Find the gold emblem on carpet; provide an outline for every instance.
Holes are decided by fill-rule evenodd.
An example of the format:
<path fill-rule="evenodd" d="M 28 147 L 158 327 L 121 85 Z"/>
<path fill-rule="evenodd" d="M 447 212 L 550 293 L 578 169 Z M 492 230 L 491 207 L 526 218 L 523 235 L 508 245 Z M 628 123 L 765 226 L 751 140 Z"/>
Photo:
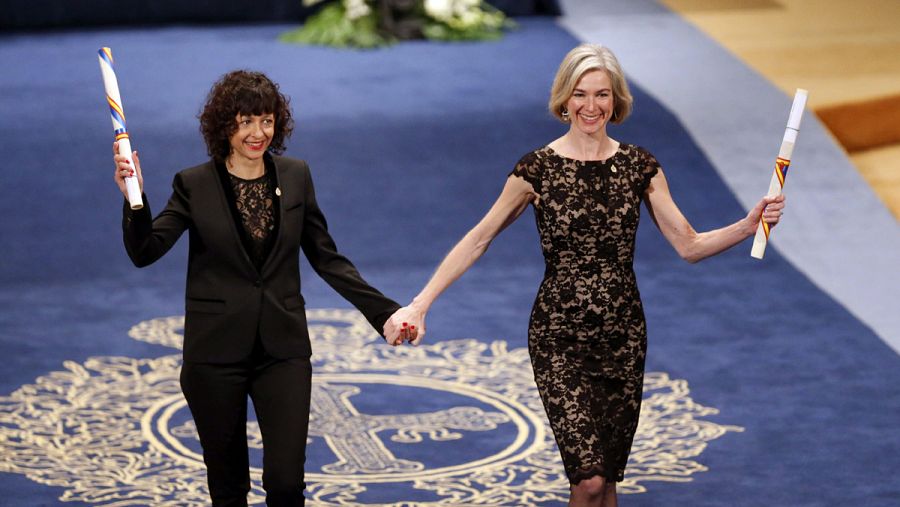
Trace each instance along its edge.
<path fill-rule="evenodd" d="M 448 340 L 417 347 L 386 347 L 357 312 L 342 310 L 309 310 L 308 318 L 313 346 L 314 379 L 307 464 L 308 505 L 316 507 L 353 505 L 406 506 L 440 506 L 474 504 L 488 506 L 535 506 L 560 504 L 568 497 L 568 484 L 534 384 L 527 349 L 508 349 L 504 341 Z M 129 505 L 180 506 L 207 505 L 205 475 L 197 435 L 179 387 L 180 353 L 152 359 L 95 356 L 82 363 L 66 362 L 64 371 L 52 372 L 0 399 L 0 439 L 3 443 L 1 471 L 23 474 L 36 482 L 65 488 L 63 501 L 80 501 L 100 506 Z M 701 418 L 718 412 L 692 402 L 686 381 L 672 379 L 662 373 L 647 373 L 641 421 L 620 493 L 640 493 L 657 481 L 686 482 L 706 468 L 696 460 L 708 442 L 740 427 L 719 425 Z M 141 322 L 128 333 L 136 339 L 180 349 L 183 317 L 172 317 Z M 255 420 L 247 424 L 251 451 L 252 503 L 263 504 L 261 484 L 261 438 Z"/>

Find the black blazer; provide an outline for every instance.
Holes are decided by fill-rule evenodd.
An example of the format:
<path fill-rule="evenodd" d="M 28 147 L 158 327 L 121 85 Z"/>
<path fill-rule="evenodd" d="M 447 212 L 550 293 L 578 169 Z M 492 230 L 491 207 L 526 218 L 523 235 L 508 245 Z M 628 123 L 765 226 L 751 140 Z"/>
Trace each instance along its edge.
<path fill-rule="evenodd" d="M 315 271 L 332 287 L 359 310 L 380 334 L 386 320 L 400 306 L 368 284 L 349 260 L 338 252 L 316 200 L 309 168 L 305 161 L 266 154 L 267 165 L 275 169 L 276 189 L 276 239 L 261 269 L 254 266 L 243 244 L 238 220 L 233 215 L 226 178 L 212 161 L 179 172 L 174 178 L 172 194 L 165 209 L 153 220 L 148 204 L 136 212 L 124 205 L 123 228 L 125 247 L 133 263 L 140 268 L 151 264 L 167 252 L 185 230 L 189 230 L 189 253 L 185 303 L 184 358 L 188 361 L 214 363 L 238 362 L 249 357 L 258 334 L 267 353 L 276 358 L 308 357 L 311 353 L 300 280 L 299 255 L 301 248 Z"/>

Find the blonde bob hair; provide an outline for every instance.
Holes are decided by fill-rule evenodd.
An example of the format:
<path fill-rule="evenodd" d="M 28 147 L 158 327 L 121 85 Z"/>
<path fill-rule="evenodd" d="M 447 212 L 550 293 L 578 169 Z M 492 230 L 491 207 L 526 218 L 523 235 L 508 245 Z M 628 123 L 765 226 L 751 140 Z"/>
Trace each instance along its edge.
<path fill-rule="evenodd" d="M 572 95 L 578 83 L 586 73 L 597 70 L 605 71 L 609 77 L 611 82 L 614 105 L 612 116 L 610 121 L 615 124 L 620 124 L 631 114 L 633 99 L 618 60 L 609 49 L 601 45 L 584 43 L 571 50 L 562 61 L 554 79 L 548 106 L 551 114 L 564 123 L 568 123 L 568 119 L 562 115 L 567 102 Z"/>

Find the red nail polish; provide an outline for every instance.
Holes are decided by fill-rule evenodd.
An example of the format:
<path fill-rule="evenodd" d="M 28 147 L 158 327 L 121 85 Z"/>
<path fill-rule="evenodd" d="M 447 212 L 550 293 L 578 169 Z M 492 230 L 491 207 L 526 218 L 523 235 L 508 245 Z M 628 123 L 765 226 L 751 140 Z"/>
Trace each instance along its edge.
<path fill-rule="evenodd" d="M 408 326 L 408 323 L 404 322 L 402 323 L 402 327 L 404 327 L 404 328 Z"/>
<path fill-rule="evenodd" d="M 410 327 L 411 330 L 415 329 L 415 326 L 413 325 L 411 326 Z"/>

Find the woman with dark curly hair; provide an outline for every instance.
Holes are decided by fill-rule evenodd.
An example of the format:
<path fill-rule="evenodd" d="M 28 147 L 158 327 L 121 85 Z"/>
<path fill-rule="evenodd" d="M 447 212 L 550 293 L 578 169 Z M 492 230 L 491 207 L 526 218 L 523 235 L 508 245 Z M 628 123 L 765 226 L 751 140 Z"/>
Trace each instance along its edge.
<path fill-rule="evenodd" d="M 252 399 L 263 441 L 263 485 L 268 506 L 303 506 L 305 450 L 309 417 L 311 373 L 310 348 L 303 297 L 300 292 L 299 253 L 303 251 L 314 271 L 362 312 L 376 330 L 383 334 L 384 321 L 400 306 L 366 283 L 351 262 L 337 251 L 316 200 L 308 165 L 304 161 L 280 156 L 294 126 L 288 100 L 265 74 L 238 70 L 224 75 L 212 88 L 200 116 L 201 129 L 211 160 L 175 174 L 172 194 L 164 210 L 153 219 L 148 205 L 138 211 L 124 205 L 123 229 L 126 252 L 137 267 L 148 266 L 166 253 L 186 229 L 189 235 L 184 334 L 184 360 L 180 381 L 198 432 L 207 469 L 209 489 L 214 506 L 246 506 L 250 483 L 247 438 L 247 395 Z M 114 155 L 116 184 L 125 193 L 124 177 L 136 174 L 142 187 L 140 160 L 135 151 L 133 168 L 123 156 Z"/>

